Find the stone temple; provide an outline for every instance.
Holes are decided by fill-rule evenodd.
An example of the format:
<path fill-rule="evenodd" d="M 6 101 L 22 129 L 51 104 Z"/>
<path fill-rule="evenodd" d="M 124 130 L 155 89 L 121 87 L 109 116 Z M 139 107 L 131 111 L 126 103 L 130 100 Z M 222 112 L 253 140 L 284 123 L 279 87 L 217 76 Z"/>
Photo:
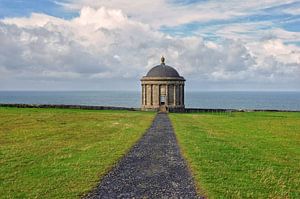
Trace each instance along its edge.
<path fill-rule="evenodd" d="M 185 79 L 181 76 L 179 74 L 173 67 L 165 65 L 165 59 L 163 56 L 161 59 L 161 64 L 153 67 L 141 80 L 142 90 L 142 104 L 141 106 L 142 110 L 149 110 L 166 111 L 179 112 L 183 111 L 185 107 L 184 102 L 184 85 Z"/>

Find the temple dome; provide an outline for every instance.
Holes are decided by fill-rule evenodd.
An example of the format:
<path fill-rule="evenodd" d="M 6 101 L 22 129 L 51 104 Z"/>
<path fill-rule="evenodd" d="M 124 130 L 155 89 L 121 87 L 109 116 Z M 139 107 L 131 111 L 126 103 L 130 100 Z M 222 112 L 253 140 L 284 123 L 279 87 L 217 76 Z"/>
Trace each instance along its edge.
<path fill-rule="evenodd" d="M 146 76 L 147 77 L 177 77 L 175 78 L 180 77 L 179 73 L 173 67 L 165 65 L 165 58 L 163 57 L 161 57 L 161 64 L 156 66 L 149 70 L 149 71 Z"/>
<path fill-rule="evenodd" d="M 149 70 L 149 71 L 146 76 L 147 77 L 180 77 L 179 73 L 174 68 L 170 66 L 168 66 L 162 63 L 162 64 L 156 66 Z"/>

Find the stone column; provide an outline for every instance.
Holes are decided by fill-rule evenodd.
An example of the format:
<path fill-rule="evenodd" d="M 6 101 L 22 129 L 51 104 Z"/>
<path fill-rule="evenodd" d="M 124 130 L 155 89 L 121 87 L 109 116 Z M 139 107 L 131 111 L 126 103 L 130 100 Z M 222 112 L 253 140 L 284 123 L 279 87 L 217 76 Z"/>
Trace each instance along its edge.
<path fill-rule="evenodd" d="M 147 84 L 145 84 L 144 87 L 144 104 L 146 107 L 147 103 Z"/>
<path fill-rule="evenodd" d="M 147 90 L 146 95 L 146 100 L 147 106 L 151 106 L 151 84 L 147 84 L 146 89 Z"/>
<path fill-rule="evenodd" d="M 157 94 L 156 92 L 157 107 L 161 106 L 160 105 L 160 87 L 158 83 L 156 86 L 156 90 Z"/>
<path fill-rule="evenodd" d="M 161 86 L 162 85 L 158 84 L 158 101 L 160 107 L 161 101 Z"/>
<path fill-rule="evenodd" d="M 179 105 L 182 105 L 182 84 L 180 84 L 179 90 L 180 96 Z"/>
<path fill-rule="evenodd" d="M 177 84 L 176 89 L 176 104 L 178 107 L 180 98 L 179 88 L 179 84 Z"/>
<path fill-rule="evenodd" d="M 183 96 L 182 87 L 183 89 L 182 83 L 180 86 L 180 105 L 183 105 L 183 99 L 182 101 Z"/>
<path fill-rule="evenodd" d="M 181 87 L 179 83 L 178 88 L 178 100 L 177 104 L 180 105 L 181 103 Z"/>
<path fill-rule="evenodd" d="M 174 84 L 174 101 L 173 102 L 175 107 L 176 105 L 176 100 L 177 102 L 176 97 L 176 90 L 177 86 L 178 85 Z"/>
<path fill-rule="evenodd" d="M 182 90 L 181 88 L 182 92 L 182 104 L 180 105 L 184 106 L 184 84 L 182 84 Z"/>
<path fill-rule="evenodd" d="M 147 92 L 146 88 L 146 84 L 144 84 L 144 105 L 148 105 L 146 103 L 146 92 Z"/>
<path fill-rule="evenodd" d="M 144 84 L 144 96 L 143 94 L 144 100 L 144 105 L 146 105 L 146 84 Z"/>
<path fill-rule="evenodd" d="M 153 84 L 151 84 L 150 87 L 150 94 L 151 92 L 150 97 L 150 104 L 152 107 L 153 103 Z"/>
<path fill-rule="evenodd" d="M 165 102 L 166 100 L 165 104 L 168 105 L 169 105 L 169 101 L 168 90 L 169 88 L 167 83 L 166 86 L 166 94 L 165 99 L 166 97 Z"/>
<path fill-rule="evenodd" d="M 144 104 L 144 85 L 142 83 L 142 100 L 141 98 L 142 102 L 141 102 L 143 106 Z"/>
<path fill-rule="evenodd" d="M 153 86 L 153 106 L 157 107 L 158 105 L 158 100 L 159 102 L 158 95 L 159 97 L 158 91 L 159 93 L 158 86 L 159 85 L 155 84 Z"/>

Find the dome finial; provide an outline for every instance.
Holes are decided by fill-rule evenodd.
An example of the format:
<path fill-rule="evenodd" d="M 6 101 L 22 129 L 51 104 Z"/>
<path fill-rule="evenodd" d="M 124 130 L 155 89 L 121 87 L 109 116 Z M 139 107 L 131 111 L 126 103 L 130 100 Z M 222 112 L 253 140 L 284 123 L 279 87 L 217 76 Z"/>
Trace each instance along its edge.
<path fill-rule="evenodd" d="M 161 58 L 161 64 L 165 65 L 163 64 L 165 64 L 165 59 L 163 55 Z"/>

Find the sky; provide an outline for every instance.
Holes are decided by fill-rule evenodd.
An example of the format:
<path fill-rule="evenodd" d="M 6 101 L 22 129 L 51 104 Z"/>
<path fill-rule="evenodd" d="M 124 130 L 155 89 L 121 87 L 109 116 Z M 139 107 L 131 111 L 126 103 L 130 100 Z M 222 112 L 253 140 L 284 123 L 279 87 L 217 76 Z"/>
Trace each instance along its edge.
<path fill-rule="evenodd" d="M 207 91 L 224 90 L 300 91 L 300 0 L 223 0 L 141 0 L 137 1 L 115 0 L 0 0 L 0 90 L 140 90 L 140 78 L 146 74 L 153 66 L 160 64 L 160 58 L 162 54 L 166 59 L 166 64 L 175 68 L 186 80 L 186 90 L 203 90 Z"/>

